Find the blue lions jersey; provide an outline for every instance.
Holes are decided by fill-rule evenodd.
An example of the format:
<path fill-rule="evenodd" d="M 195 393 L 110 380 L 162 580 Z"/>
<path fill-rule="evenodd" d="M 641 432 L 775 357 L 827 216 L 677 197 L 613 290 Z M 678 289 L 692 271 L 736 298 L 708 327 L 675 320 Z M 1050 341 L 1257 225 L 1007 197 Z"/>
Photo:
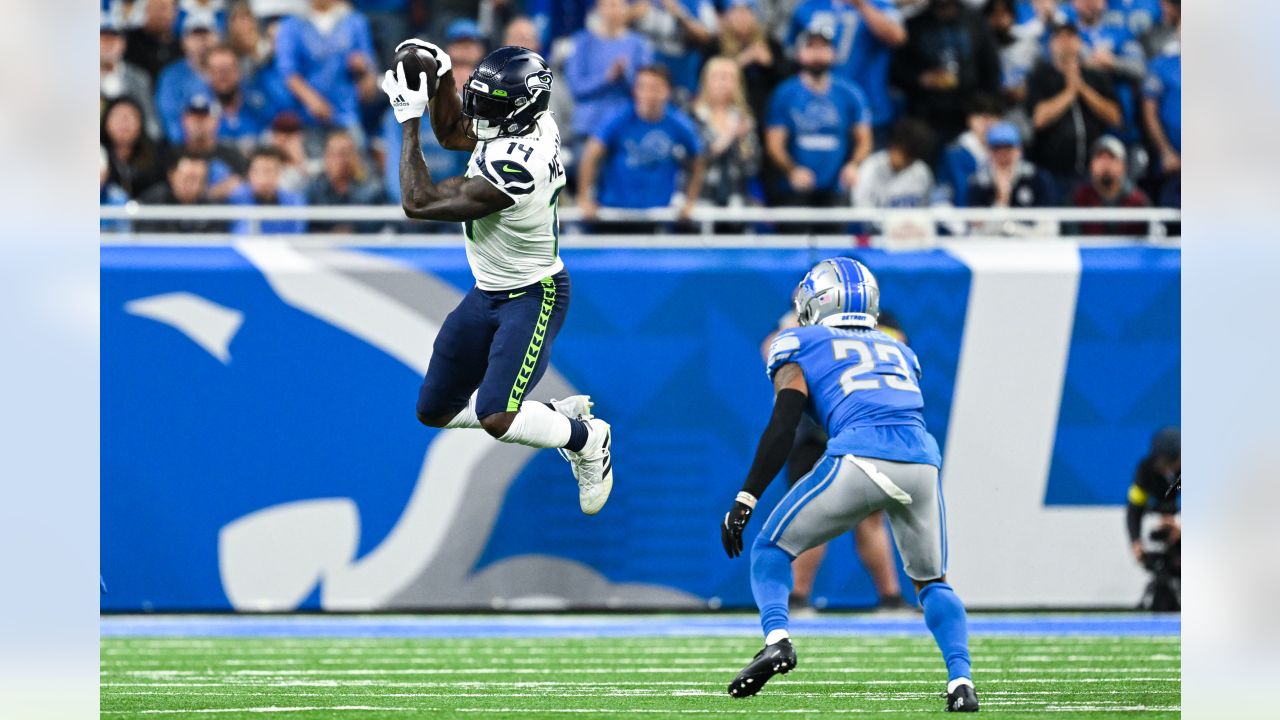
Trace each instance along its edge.
<path fill-rule="evenodd" d="M 922 413 L 923 399 L 918 383 L 920 368 L 917 357 L 910 348 L 886 334 L 873 329 L 839 328 L 818 325 L 788 329 L 778 334 L 770 346 L 767 369 L 770 379 L 786 363 L 796 363 L 803 373 L 809 390 L 807 411 L 826 431 L 829 437 L 826 454 L 836 456 L 848 455 L 941 466 L 941 457 L 936 441 L 927 431 Z"/>

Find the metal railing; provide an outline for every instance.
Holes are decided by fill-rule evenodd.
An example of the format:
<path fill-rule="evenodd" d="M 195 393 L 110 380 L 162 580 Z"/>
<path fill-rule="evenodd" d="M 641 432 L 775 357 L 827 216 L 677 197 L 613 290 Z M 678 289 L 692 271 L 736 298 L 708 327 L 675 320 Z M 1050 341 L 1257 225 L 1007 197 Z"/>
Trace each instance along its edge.
<path fill-rule="evenodd" d="M 799 238 L 846 245 L 855 233 L 871 244 L 904 245 L 929 243 L 938 236 L 1004 237 L 1061 237 L 1072 223 L 1144 226 L 1146 233 L 1122 236 L 1131 242 L 1177 243 L 1166 231 L 1166 224 L 1181 223 L 1180 210 L 1159 208 L 1038 208 L 1034 209 L 933 207 L 908 209 L 768 207 L 696 207 L 685 228 L 697 228 L 683 234 L 627 234 L 632 244 L 723 245 L 786 246 Z M 435 243 L 430 233 L 414 230 L 429 227 L 408 221 L 400 207 L 392 205 L 313 206 L 147 205 L 132 203 L 121 206 L 101 206 L 101 219 L 122 225 L 116 228 L 103 227 L 103 244 L 155 243 L 161 237 L 136 230 L 134 224 L 150 221 L 247 221 L 249 234 L 258 235 L 263 221 L 293 220 L 384 224 L 380 233 L 330 235 L 328 242 L 336 242 L 340 236 L 362 244 L 443 244 L 457 241 L 451 234 L 440 235 Z M 653 223 L 658 227 L 678 221 L 677 211 L 670 208 L 640 210 L 600 209 L 590 235 L 581 231 L 586 220 L 577 207 L 563 207 L 559 214 L 564 234 L 574 244 L 601 244 L 598 240 L 608 237 L 610 223 Z M 162 233 L 166 241 L 188 242 L 211 237 L 207 234 Z M 840 231 L 814 234 L 803 227 L 817 224 L 843 226 Z M 325 243 L 324 234 L 306 234 L 307 239 Z"/>

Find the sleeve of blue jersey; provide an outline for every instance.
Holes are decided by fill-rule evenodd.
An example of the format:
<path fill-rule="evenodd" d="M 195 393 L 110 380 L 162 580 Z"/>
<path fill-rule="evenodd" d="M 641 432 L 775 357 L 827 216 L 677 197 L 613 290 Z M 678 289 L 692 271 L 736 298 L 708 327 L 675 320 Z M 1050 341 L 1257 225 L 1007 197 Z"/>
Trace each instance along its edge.
<path fill-rule="evenodd" d="M 772 380 L 777 371 L 783 365 L 794 361 L 800 352 L 800 339 L 793 329 L 788 329 L 777 334 L 770 345 L 766 362 L 766 370 L 768 377 Z"/>

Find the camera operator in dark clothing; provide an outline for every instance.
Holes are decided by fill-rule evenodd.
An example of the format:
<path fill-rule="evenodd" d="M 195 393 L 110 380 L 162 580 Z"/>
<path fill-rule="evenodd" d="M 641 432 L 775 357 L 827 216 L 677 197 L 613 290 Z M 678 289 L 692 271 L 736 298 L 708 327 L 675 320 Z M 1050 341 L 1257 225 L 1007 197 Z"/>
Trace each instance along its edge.
<path fill-rule="evenodd" d="M 1159 611 L 1180 611 L 1181 532 L 1178 487 L 1181 471 L 1180 430 L 1170 427 L 1158 431 L 1152 439 L 1150 453 L 1139 463 L 1134 481 L 1128 492 L 1127 524 L 1129 537 L 1135 558 L 1154 575 L 1144 594 L 1141 608 Z"/>

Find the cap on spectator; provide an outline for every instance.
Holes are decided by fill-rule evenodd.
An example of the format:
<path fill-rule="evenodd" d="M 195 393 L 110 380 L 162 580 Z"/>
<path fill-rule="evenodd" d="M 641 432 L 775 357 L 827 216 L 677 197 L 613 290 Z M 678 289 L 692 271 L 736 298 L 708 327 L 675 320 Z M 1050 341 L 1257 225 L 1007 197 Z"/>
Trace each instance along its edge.
<path fill-rule="evenodd" d="M 1066 31 L 1079 36 L 1079 29 L 1074 21 L 1063 12 L 1059 11 L 1054 14 L 1050 22 L 1049 33 L 1050 38 L 1057 35 L 1060 32 Z"/>
<path fill-rule="evenodd" d="M 446 42 L 454 42 L 470 40 L 481 42 L 485 41 L 485 36 L 480 27 L 474 20 L 464 18 L 453 20 L 447 27 L 446 32 Z"/>
<path fill-rule="evenodd" d="M 1021 135 L 1017 127 L 1011 123 L 1007 122 L 1000 122 L 995 124 L 988 130 L 986 139 L 989 147 L 1021 147 Z"/>
<path fill-rule="evenodd" d="M 798 45 L 803 45 L 813 38 L 817 38 L 822 39 L 829 43 L 833 43 L 835 36 L 835 29 L 832 24 L 815 19 L 798 35 L 797 39 Z"/>
<path fill-rule="evenodd" d="M 1100 153 L 1105 152 L 1122 161 L 1126 160 L 1127 155 L 1125 147 L 1121 141 L 1115 137 L 1110 135 L 1104 135 L 1096 140 L 1091 147 L 1090 157 L 1094 157 Z"/>
<path fill-rule="evenodd" d="M 745 7 L 753 11 L 758 16 L 763 14 L 760 6 L 758 0 L 728 0 L 724 4 L 724 11 L 726 12 L 730 9 L 740 7 Z"/>
<path fill-rule="evenodd" d="M 211 12 L 206 10 L 193 10 L 186 13 L 182 23 L 182 34 L 187 34 L 200 31 L 213 32 L 217 32 L 217 24 L 215 15 Z"/>
<path fill-rule="evenodd" d="M 184 109 L 186 113 L 199 114 L 210 114 L 216 112 L 218 108 L 212 98 L 205 94 L 201 93 L 197 93 L 189 98 Z"/>
<path fill-rule="evenodd" d="M 276 115 L 271 124 L 270 129 L 274 132 L 284 133 L 301 132 L 303 125 L 301 118 L 296 112 L 290 111 L 283 111 Z"/>

